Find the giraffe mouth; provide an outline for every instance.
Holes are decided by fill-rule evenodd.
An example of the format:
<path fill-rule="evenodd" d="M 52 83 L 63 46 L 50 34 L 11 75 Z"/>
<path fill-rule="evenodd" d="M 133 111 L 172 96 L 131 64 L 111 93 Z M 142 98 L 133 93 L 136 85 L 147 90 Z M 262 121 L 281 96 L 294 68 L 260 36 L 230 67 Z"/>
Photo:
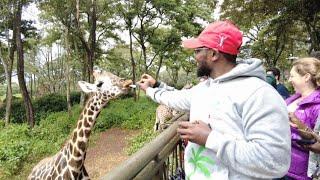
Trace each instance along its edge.
<path fill-rule="evenodd" d="M 123 84 L 123 89 L 129 89 L 133 83 L 132 80 L 126 80 Z"/>

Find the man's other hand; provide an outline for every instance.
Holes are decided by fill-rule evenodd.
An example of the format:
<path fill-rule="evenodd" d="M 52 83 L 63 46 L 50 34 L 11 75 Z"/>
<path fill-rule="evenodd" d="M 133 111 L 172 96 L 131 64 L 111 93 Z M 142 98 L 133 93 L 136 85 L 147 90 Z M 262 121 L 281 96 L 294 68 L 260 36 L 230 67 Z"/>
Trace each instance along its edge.
<path fill-rule="evenodd" d="M 177 131 L 181 138 L 184 139 L 185 139 L 194 143 L 196 143 L 200 145 L 205 145 L 210 132 L 211 132 L 211 128 L 207 124 L 202 121 L 189 122 L 183 121 L 179 123 Z"/>

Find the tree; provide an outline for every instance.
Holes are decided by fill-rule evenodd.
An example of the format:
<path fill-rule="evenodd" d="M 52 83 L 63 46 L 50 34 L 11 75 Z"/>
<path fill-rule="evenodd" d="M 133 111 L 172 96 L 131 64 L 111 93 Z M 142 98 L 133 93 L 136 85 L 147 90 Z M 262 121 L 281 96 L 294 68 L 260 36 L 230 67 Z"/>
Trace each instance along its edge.
<path fill-rule="evenodd" d="M 24 104 L 26 110 L 26 114 L 27 120 L 31 128 L 34 126 L 34 113 L 31 101 L 24 77 L 24 58 L 23 43 L 21 37 L 22 32 L 21 31 L 21 21 L 22 7 L 24 2 L 21 0 L 17 0 L 15 4 L 15 16 L 14 20 L 16 21 L 16 26 L 12 27 L 16 29 L 16 37 L 15 37 L 17 52 L 17 72 L 19 85 L 21 93 L 23 98 Z"/>
<path fill-rule="evenodd" d="M 227 18 L 231 19 L 239 25 L 244 32 L 244 36 L 250 40 L 247 47 L 252 48 L 252 54 L 258 57 L 265 59 L 268 66 L 273 66 L 284 63 L 290 54 L 303 55 L 311 51 L 319 48 L 320 26 L 319 22 L 320 10 L 320 3 L 316 0 L 312 0 L 308 1 L 304 0 L 298 0 L 294 1 L 290 0 L 278 1 L 256 1 L 234 0 L 225 0 L 222 6 L 223 18 Z"/>

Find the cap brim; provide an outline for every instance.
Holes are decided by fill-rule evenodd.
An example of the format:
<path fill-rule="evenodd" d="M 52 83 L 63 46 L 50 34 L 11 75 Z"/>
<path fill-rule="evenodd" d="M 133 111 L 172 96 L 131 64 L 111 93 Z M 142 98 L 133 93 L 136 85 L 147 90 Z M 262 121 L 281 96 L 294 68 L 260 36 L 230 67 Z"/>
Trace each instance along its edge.
<path fill-rule="evenodd" d="M 186 48 L 193 49 L 197 48 L 202 47 L 204 46 L 203 42 L 199 41 L 199 39 L 195 38 L 191 38 L 193 39 L 188 39 L 183 41 L 182 44 L 183 47 Z"/>

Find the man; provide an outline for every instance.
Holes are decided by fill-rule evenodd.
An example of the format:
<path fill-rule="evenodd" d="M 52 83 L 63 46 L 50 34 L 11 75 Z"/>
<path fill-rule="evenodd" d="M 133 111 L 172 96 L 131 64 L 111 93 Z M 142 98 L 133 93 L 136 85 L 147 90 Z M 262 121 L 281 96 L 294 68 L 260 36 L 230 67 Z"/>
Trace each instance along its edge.
<path fill-rule="evenodd" d="M 150 75 L 143 75 L 139 83 L 141 89 L 145 90 L 147 95 L 155 101 L 173 108 L 190 112 L 190 122 L 180 122 L 177 130 L 181 138 L 189 141 L 185 151 L 185 172 L 188 179 L 242 179 L 271 179 L 285 175 L 290 164 L 290 133 L 286 106 L 280 95 L 269 85 L 265 81 L 265 74 L 260 60 L 252 59 L 236 62 L 236 58 L 242 43 L 242 35 L 238 28 L 229 21 L 219 21 L 209 25 L 198 37 L 183 42 L 184 47 L 194 49 L 196 59 L 198 66 L 198 77 L 207 76 L 207 79 L 190 89 L 177 91 L 167 87 L 162 83 L 157 83 Z"/>
<path fill-rule="evenodd" d="M 272 74 L 276 79 L 276 89 L 278 92 L 283 98 L 283 99 L 287 99 L 290 95 L 288 89 L 281 83 L 280 82 L 280 70 L 278 68 L 274 67 L 273 68 L 269 68 L 267 71 L 267 74 Z"/>

